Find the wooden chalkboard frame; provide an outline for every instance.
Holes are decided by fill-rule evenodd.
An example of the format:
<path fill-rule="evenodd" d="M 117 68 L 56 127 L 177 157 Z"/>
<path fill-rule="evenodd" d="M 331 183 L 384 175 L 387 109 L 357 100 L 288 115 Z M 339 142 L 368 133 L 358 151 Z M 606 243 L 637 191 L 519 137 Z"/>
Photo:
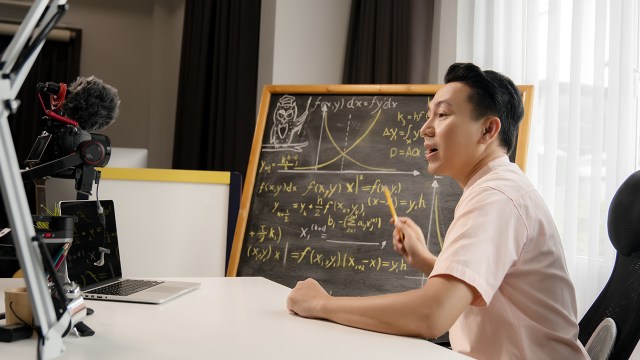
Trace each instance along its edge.
<path fill-rule="evenodd" d="M 232 277 L 236 276 L 240 263 L 240 259 L 253 193 L 269 109 L 272 95 L 282 94 L 343 95 L 425 95 L 432 96 L 444 85 L 424 84 L 426 85 L 266 85 L 263 90 L 251 151 L 235 232 L 227 270 L 227 276 Z M 518 137 L 515 152 L 515 162 L 524 172 L 526 169 L 526 160 L 529 140 L 530 120 L 533 103 L 533 85 L 519 85 L 518 87 L 522 94 L 525 113 L 524 117 L 519 127 Z"/>

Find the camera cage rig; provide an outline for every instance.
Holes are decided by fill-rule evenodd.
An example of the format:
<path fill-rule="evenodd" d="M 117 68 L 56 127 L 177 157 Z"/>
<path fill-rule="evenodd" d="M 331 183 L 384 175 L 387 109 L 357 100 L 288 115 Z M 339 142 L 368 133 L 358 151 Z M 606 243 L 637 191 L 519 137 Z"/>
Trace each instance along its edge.
<path fill-rule="evenodd" d="M 70 330 L 74 326 L 74 322 L 86 316 L 86 308 L 81 297 L 70 300 L 64 296 L 65 291 L 56 276 L 52 276 L 58 297 L 52 297 L 48 290 L 45 269 L 51 274 L 55 273 L 46 246 L 36 234 L 26 195 L 20 170 L 7 118 L 9 114 L 15 112 L 19 104 L 15 98 L 43 45 L 47 35 L 51 31 L 67 10 L 67 0 L 35 0 L 9 45 L 4 51 L 0 60 L 0 181 L 3 198 L 12 230 L 14 244 L 20 265 L 23 271 L 38 336 L 37 349 L 38 358 L 49 359 L 62 355 L 66 349 L 62 339 Z"/>
<path fill-rule="evenodd" d="M 49 82 L 45 84 L 38 84 L 38 96 L 45 114 L 43 118 L 44 130 L 36 140 L 26 160 L 27 169 L 22 172 L 23 182 L 33 181 L 36 187 L 36 212 L 43 215 L 46 211 L 45 181 L 48 176 L 70 179 L 75 179 L 75 188 L 77 192 L 77 199 L 82 200 L 88 199 L 94 183 L 99 184 L 100 172 L 94 168 L 106 166 L 111 156 L 111 148 L 110 139 L 106 136 L 101 134 L 89 133 L 81 129 L 76 121 L 65 117 L 61 109 L 66 91 L 66 84 L 57 84 Z M 51 95 L 51 109 L 47 109 L 42 98 L 42 93 L 49 93 L 50 88 L 56 89 L 57 95 Z"/>

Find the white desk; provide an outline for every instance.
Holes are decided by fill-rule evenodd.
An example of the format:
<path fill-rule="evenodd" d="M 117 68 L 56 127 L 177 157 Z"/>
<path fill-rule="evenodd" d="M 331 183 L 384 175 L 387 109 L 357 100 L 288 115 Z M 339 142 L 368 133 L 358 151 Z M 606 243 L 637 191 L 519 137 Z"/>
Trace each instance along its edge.
<path fill-rule="evenodd" d="M 466 357 L 424 340 L 383 334 L 356 329 L 325 321 L 305 319 L 288 313 L 284 304 L 290 289 L 263 278 L 221 278 L 180 278 L 203 283 L 201 288 L 162 305 L 152 305 L 94 301 L 86 301 L 96 312 L 85 319 L 85 323 L 97 332 L 94 336 L 81 338 L 71 334 L 64 338 L 66 352 L 60 359 L 303 359 L 307 360 L 374 359 L 468 359 Z M 35 337 L 11 343 L 0 343 L 0 359 L 36 359 L 36 342 Z M 0 279 L 0 289 L 20 286 L 22 279 Z M 4 295 L 0 301 L 4 310 Z"/>

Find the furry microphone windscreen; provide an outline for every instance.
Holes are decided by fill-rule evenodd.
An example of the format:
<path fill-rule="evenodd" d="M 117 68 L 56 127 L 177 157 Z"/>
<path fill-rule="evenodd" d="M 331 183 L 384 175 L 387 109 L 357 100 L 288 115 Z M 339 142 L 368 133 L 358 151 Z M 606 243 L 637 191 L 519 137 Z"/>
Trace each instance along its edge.
<path fill-rule="evenodd" d="M 120 100 L 117 89 L 105 83 L 94 76 L 86 78 L 80 77 L 70 85 L 69 92 L 63 105 L 63 109 L 67 117 L 77 121 L 81 129 L 90 132 L 103 129 L 115 121 L 119 111 Z"/>

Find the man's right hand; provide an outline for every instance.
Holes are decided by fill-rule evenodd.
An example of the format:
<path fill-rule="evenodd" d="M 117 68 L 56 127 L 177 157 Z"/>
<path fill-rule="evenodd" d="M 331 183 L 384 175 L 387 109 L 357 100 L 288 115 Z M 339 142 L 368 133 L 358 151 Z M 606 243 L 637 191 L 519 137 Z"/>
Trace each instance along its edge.
<path fill-rule="evenodd" d="M 395 227 L 393 234 L 393 243 L 394 249 L 398 254 L 402 255 L 406 262 L 411 266 L 421 271 L 427 275 L 431 272 L 435 263 L 436 257 L 428 250 L 422 230 L 414 221 L 407 217 L 398 217 L 398 222 L 391 221 Z"/>

